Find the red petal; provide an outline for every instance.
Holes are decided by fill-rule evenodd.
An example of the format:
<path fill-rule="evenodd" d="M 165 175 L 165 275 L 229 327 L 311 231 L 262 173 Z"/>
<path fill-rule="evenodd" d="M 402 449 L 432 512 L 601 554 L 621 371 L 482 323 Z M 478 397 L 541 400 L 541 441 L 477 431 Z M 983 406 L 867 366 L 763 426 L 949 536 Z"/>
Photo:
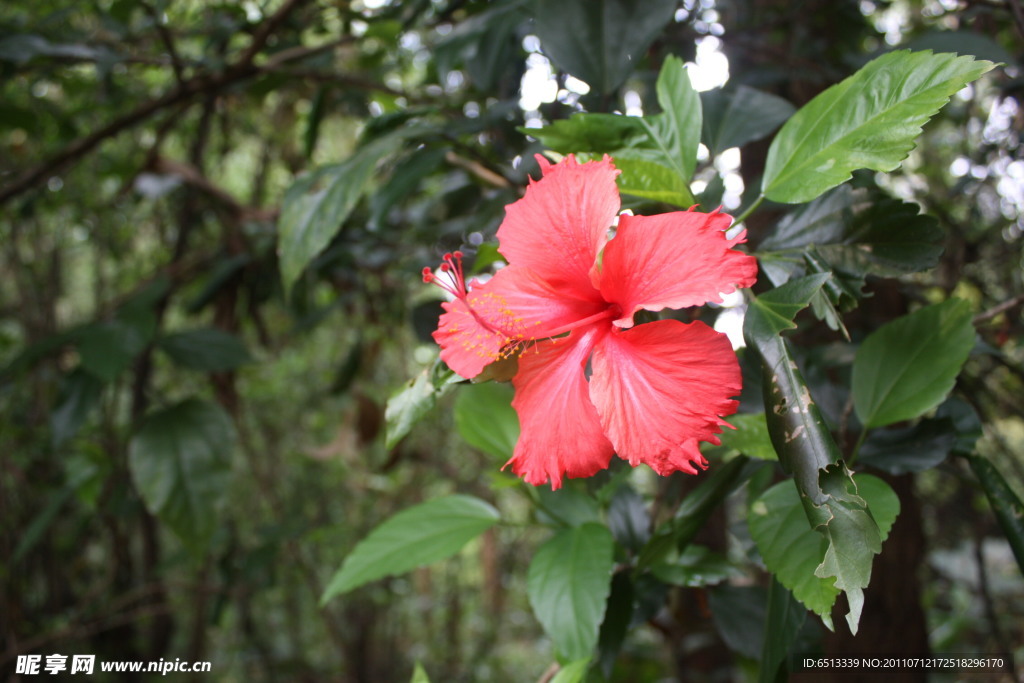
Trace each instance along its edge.
<path fill-rule="evenodd" d="M 603 327 L 593 326 L 585 331 L 573 332 L 567 337 L 539 344 L 533 349 L 525 351 L 519 361 L 519 371 L 514 380 L 515 396 L 512 404 L 519 416 L 521 433 L 513 458 L 506 465 L 530 484 L 541 485 L 550 479 L 552 488 L 557 489 L 561 486 L 563 473 L 570 478 L 590 476 L 607 467 L 613 452 L 611 444 L 603 434 L 597 412 L 589 397 L 585 366 L 595 342 L 604 332 Z"/>
<path fill-rule="evenodd" d="M 545 174 L 541 180 L 530 184 L 523 198 L 506 207 L 506 216 L 497 234 L 500 244 L 499 251 L 515 266 L 528 268 L 553 286 L 585 292 L 592 287 L 591 273 L 595 266 L 596 257 L 607 241 L 607 233 L 619 209 L 620 201 L 615 179 L 617 172 L 608 158 L 579 164 L 571 155 L 557 165 L 541 164 Z"/>
<path fill-rule="evenodd" d="M 645 463 L 662 476 L 680 470 L 694 474 L 707 463 L 697 448 L 699 440 L 719 444 L 720 425 L 727 424 L 719 418 L 735 412 L 739 402 L 729 398 L 741 392 L 741 375 L 737 359 L 726 336 L 699 322 L 687 324 L 672 320 L 663 320 L 607 334 L 593 350 L 590 396 L 601 417 L 601 422 L 618 455 L 634 465 Z"/>
<path fill-rule="evenodd" d="M 530 270 L 514 266 L 508 266 L 498 271 L 484 286 L 488 292 L 487 297 L 491 307 L 505 313 L 504 324 L 514 333 L 513 337 L 529 340 L 545 338 L 558 330 L 597 313 L 608 307 L 597 289 L 580 287 L 581 291 L 567 290 L 557 290 Z M 577 298 L 578 294 L 588 298 Z"/>
<path fill-rule="evenodd" d="M 621 305 L 623 316 L 614 322 L 620 327 L 631 327 L 634 313 L 641 309 L 657 311 L 667 308 L 675 309 L 722 301 L 721 294 L 732 292 L 737 287 L 749 287 L 755 282 L 757 274 L 756 258 L 730 248 L 744 241 L 745 233 L 728 240 L 723 231 L 731 227 L 731 216 L 717 212 L 707 214 L 690 211 L 668 213 L 650 217 L 621 215 L 616 236 L 605 247 L 600 283 L 601 291 L 607 300 Z"/>

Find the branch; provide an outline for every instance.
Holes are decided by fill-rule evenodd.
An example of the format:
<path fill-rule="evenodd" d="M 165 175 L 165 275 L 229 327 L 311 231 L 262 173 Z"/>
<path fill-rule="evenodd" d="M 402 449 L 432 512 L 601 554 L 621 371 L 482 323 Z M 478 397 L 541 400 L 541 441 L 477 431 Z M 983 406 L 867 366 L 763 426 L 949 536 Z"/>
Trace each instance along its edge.
<path fill-rule="evenodd" d="M 0 191 L 0 205 L 27 191 L 52 174 L 74 163 L 97 147 L 103 141 L 139 124 L 161 110 L 187 101 L 198 95 L 219 91 L 229 85 L 290 62 L 300 60 L 332 49 L 353 40 L 353 36 L 346 36 L 331 42 L 310 48 L 298 47 L 287 49 L 274 54 L 261 66 L 254 65 L 252 60 L 265 43 L 274 27 L 284 19 L 283 10 L 293 8 L 300 0 L 290 0 L 281 9 L 262 24 L 251 44 L 241 58 L 216 77 L 200 75 L 186 81 L 162 96 L 144 103 L 129 113 L 86 136 L 75 141 L 49 159 L 23 173 Z"/>
<path fill-rule="evenodd" d="M 167 28 L 163 22 L 159 12 L 148 2 L 142 2 L 141 5 L 152 18 L 157 31 L 164 46 L 167 51 L 176 80 L 179 86 L 184 86 L 185 83 L 182 63 L 176 49 L 171 35 Z"/>
<path fill-rule="evenodd" d="M 972 319 L 972 323 L 976 326 L 999 315 L 1000 314 L 1009 310 L 1020 304 L 1024 303 L 1024 293 L 1001 303 L 977 315 Z"/>
<path fill-rule="evenodd" d="M 251 65 L 256 56 L 263 48 L 271 35 L 287 17 L 295 7 L 306 0 L 287 0 L 284 4 L 272 15 L 257 27 L 250 44 L 236 64 L 240 66 Z"/>

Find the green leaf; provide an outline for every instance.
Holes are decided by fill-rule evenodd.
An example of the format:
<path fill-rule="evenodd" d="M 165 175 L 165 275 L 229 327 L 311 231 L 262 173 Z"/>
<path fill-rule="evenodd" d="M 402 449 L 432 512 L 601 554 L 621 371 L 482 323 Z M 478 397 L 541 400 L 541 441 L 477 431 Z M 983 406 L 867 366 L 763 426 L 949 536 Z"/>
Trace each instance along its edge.
<path fill-rule="evenodd" d="M 377 139 L 360 148 L 346 161 L 321 168 L 295 181 L 285 193 L 279 221 L 279 241 L 278 245 L 283 285 L 288 291 L 309 262 L 326 247 L 340 229 L 362 195 L 378 163 L 397 149 L 399 137 L 389 136 Z"/>
<path fill-rule="evenodd" d="M 918 272 L 935 267 L 943 251 L 942 240 L 944 235 L 935 218 L 919 213 L 920 209 L 916 204 L 870 194 L 853 193 L 855 201 L 867 201 L 867 205 L 855 213 L 848 222 L 840 240 L 836 243 L 819 243 L 816 247 L 817 253 L 838 270 L 858 275 L 870 274 L 885 277 L 893 277 L 908 273 Z"/>
<path fill-rule="evenodd" d="M 819 471 L 842 458 L 786 342 L 780 336 L 781 332 L 795 327 L 791 319 L 804 308 L 828 278 L 829 274 L 818 274 L 791 281 L 756 298 L 749 307 L 744 324 L 744 339 L 760 359 L 767 428 L 774 449 L 784 469 L 794 474 L 797 487 L 809 501 L 819 505 L 825 500 L 818 483 Z"/>
<path fill-rule="evenodd" d="M 900 47 L 916 51 L 925 50 L 931 50 L 937 53 L 942 52 L 955 53 L 961 55 L 968 55 L 998 63 L 1011 64 L 1015 62 L 1014 56 L 991 37 L 985 34 L 966 30 L 934 30 L 928 31 L 916 37 Z"/>
<path fill-rule="evenodd" d="M 533 611 L 551 639 L 560 657 L 570 660 L 588 659 L 592 656 L 609 593 L 613 561 L 614 540 L 607 528 L 599 524 L 590 523 L 563 530 L 545 543 L 536 553 L 529 567 L 527 581 L 527 592 Z"/>
<path fill-rule="evenodd" d="M 779 222 L 774 232 L 760 245 L 759 255 L 790 252 L 804 252 L 809 248 L 833 269 L 859 276 L 870 274 L 887 277 L 925 270 L 936 265 L 942 252 L 942 232 L 934 218 L 920 214 L 918 205 L 883 196 L 880 192 L 856 191 L 845 185 L 833 190 L 790 213 Z M 776 285 L 789 278 L 778 279 L 771 270 L 769 276 Z M 791 275 L 800 267 L 787 269 Z"/>
<path fill-rule="evenodd" d="M 412 678 L 410 679 L 410 683 L 430 683 L 430 680 L 425 670 L 420 662 L 416 662 Z"/>
<path fill-rule="evenodd" d="M 612 496 L 607 513 L 607 524 L 617 543 L 621 546 L 633 552 L 639 551 L 650 539 L 650 516 L 645 501 L 630 485 L 621 485 Z"/>
<path fill-rule="evenodd" d="M 684 550 L 703 526 L 712 513 L 731 493 L 766 464 L 760 461 L 751 461 L 741 454 L 714 468 L 709 476 L 705 475 L 702 482 L 686 496 L 670 522 L 660 525 L 640 552 L 634 572 L 634 578 L 638 577 L 642 570 L 659 562 L 671 553 Z"/>
<path fill-rule="evenodd" d="M 551 683 L 579 683 L 584 680 L 585 675 L 589 667 L 591 658 L 585 658 L 571 662 L 561 667 L 553 679 L 551 679 Z"/>
<path fill-rule="evenodd" d="M 514 393 L 511 385 L 498 383 L 465 384 L 458 393 L 454 410 L 454 416 L 457 430 L 466 442 L 475 447 L 504 461 L 511 459 L 520 431 L 518 416 L 510 404 Z"/>
<path fill-rule="evenodd" d="M 414 195 L 424 178 L 437 170 L 444 161 L 447 150 L 441 148 L 427 149 L 417 150 L 399 162 L 391 177 L 385 185 L 372 196 L 369 223 L 372 229 L 378 229 L 384 224 L 388 211 L 394 206 Z"/>
<path fill-rule="evenodd" d="M 218 523 L 218 512 L 225 499 L 230 478 L 230 457 L 236 436 L 230 418 L 218 405 L 195 399 L 190 399 L 166 409 L 148 415 L 132 438 L 129 445 L 129 467 L 133 481 L 148 510 L 163 521 L 195 552 L 203 551 Z"/>
<path fill-rule="evenodd" d="M 223 372 L 233 370 L 252 360 L 245 345 L 237 336 L 215 328 L 203 328 L 168 334 L 158 341 L 159 346 L 179 367 L 204 372 Z"/>
<path fill-rule="evenodd" d="M 671 55 L 664 61 L 656 85 L 657 98 L 663 113 L 643 118 L 604 114 L 579 114 L 541 129 L 520 129 L 559 153 L 611 154 L 620 173 L 617 182 L 621 193 L 687 208 L 695 203 L 689 184 L 695 168 L 702 114 L 700 97 L 693 88 L 683 61 Z"/>
<path fill-rule="evenodd" d="M 771 442 L 764 413 L 742 413 L 730 416 L 729 421 L 735 429 L 724 429 L 720 437 L 723 446 L 737 450 L 744 455 L 757 459 L 775 461 L 778 457 Z"/>
<path fill-rule="evenodd" d="M 797 491 L 789 481 L 783 481 L 768 489 L 750 505 L 748 513 L 748 528 L 766 566 L 781 584 L 791 591 L 794 597 L 810 610 L 819 615 L 829 628 L 833 628 L 831 621 L 831 608 L 840 591 L 835 588 L 833 579 L 823 580 L 813 573 L 823 559 L 827 545 L 826 539 L 808 527 L 804 510 Z"/>
<path fill-rule="evenodd" d="M 431 367 L 427 368 L 389 398 L 385 412 L 386 430 L 385 444 L 388 449 L 392 448 L 411 431 L 412 427 L 434 407 L 438 398 L 448 392 L 452 385 L 460 381 L 460 377 L 446 367 L 437 359 Z"/>
<path fill-rule="evenodd" d="M 604 617 L 600 629 L 598 641 L 598 661 L 606 679 L 610 678 L 613 667 L 627 635 L 634 616 L 634 585 L 628 571 L 619 571 L 613 575 Z"/>
<path fill-rule="evenodd" d="M 844 185 L 826 193 L 807 204 L 797 207 L 780 220 L 773 231 L 761 244 L 758 251 L 773 252 L 793 250 L 808 246 L 835 243 L 842 239 L 853 212 L 854 200 L 854 192 L 850 186 Z"/>
<path fill-rule="evenodd" d="M 768 135 L 789 118 L 797 110 L 788 102 L 780 97 L 743 85 L 733 89 L 714 89 L 700 93 L 703 113 L 703 123 L 702 140 L 713 155 L 733 147 L 739 147 Z"/>
<path fill-rule="evenodd" d="M 656 160 L 661 158 L 660 154 L 644 150 L 630 149 L 616 152 L 614 156 L 615 166 L 622 172 L 617 180 L 619 188 L 622 193 L 649 200 L 671 204 L 675 206 L 687 208 L 696 202 L 685 179 L 675 170 Z"/>
<path fill-rule="evenodd" d="M 689 183 L 696 167 L 702 120 L 702 110 L 701 99 L 692 84 L 682 58 L 670 55 L 664 61 L 656 83 L 657 100 L 663 111 L 659 115 L 642 119 L 652 129 L 651 136 L 664 157 L 684 182 Z"/>
<path fill-rule="evenodd" d="M 880 469 L 895 475 L 911 472 L 918 472 L 933 468 L 945 460 L 956 442 L 956 435 L 952 421 L 948 419 L 926 419 L 913 426 L 902 428 L 873 430 L 860 448 L 858 456 L 858 463 Z"/>
<path fill-rule="evenodd" d="M 319 86 L 314 95 L 307 118 L 305 130 L 303 136 L 303 148 L 304 156 L 308 159 L 312 158 L 319 136 L 327 99 L 330 91 L 326 86 Z"/>
<path fill-rule="evenodd" d="M 491 8 L 473 15 L 455 24 L 454 29 L 434 46 L 432 52 L 439 72 L 445 74 L 463 66 L 468 72 L 475 87 L 482 91 L 492 90 L 513 63 L 518 49 L 516 31 L 527 16 L 524 10 L 527 0 L 512 0 L 508 2 L 497 3 Z"/>
<path fill-rule="evenodd" d="M 336 596 L 383 577 L 402 573 L 452 556 L 466 544 L 499 521 L 499 513 L 489 504 L 475 497 L 457 494 L 431 500 L 399 512 L 374 529 L 366 538 L 359 542 L 330 581 L 321 599 L 321 605 Z"/>
<path fill-rule="evenodd" d="M 769 150 L 763 181 L 763 195 L 774 201 L 789 203 L 805 202 L 846 181 L 854 170 L 864 168 L 880 171 L 890 171 L 896 168 L 909 153 L 922 127 L 949 99 L 951 95 L 992 68 L 993 63 L 942 53 L 896 51 L 873 60 L 847 79 L 818 95 L 788 120 L 774 140 Z"/>
<path fill-rule="evenodd" d="M 857 416 L 866 428 L 882 426 L 917 417 L 941 403 L 951 389 L 974 344 L 975 333 L 971 320 L 970 306 L 963 300 L 951 299 L 939 304 L 928 306 L 882 326 L 866 338 L 857 351 L 852 373 L 852 394 Z"/>
<path fill-rule="evenodd" d="M 708 604 L 716 631 L 731 650 L 749 659 L 757 659 L 760 653 L 759 645 L 763 639 L 765 614 L 766 591 L 759 586 L 737 586 L 725 584 L 714 587 L 707 591 Z"/>
<path fill-rule="evenodd" d="M 59 447 L 76 433 L 100 399 L 105 383 L 83 369 L 76 369 L 65 378 L 57 406 L 50 415 L 53 446 Z"/>
<path fill-rule="evenodd" d="M 690 545 L 674 559 L 667 559 L 652 566 L 650 571 L 660 580 L 668 584 L 686 587 L 712 586 L 723 582 L 738 573 L 736 568 L 723 555 L 714 552 L 704 546 Z"/>
<path fill-rule="evenodd" d="M 862 589 L 868 584 L 872 559 L 887 536 L 899 510 L 899 500 L 885 482 L 871 475 L 859 474 L 851 478 L 842 466 L 834 466 L 822 474 L 822 489 L 828 497 L 818 509 L 822 522 L 814 532 L 804 523 L 806 503 L 789 482 L 781 482 L 766 491 L 749 506 L 748 519 L 750 533 L 767 567 L 794 596 L 809 609 L 818 614 L 831 630 L 831 608 L 841 589 L 846 589 L 852 612 L 847 618 L 854 633 L 862 601 Z"/>
<path fill-rule="evenodd" d="M 801 629 L 806 620 L 806 612 L 793 597 L 791 593 L 773 576 L 769 586 L 762 649 L 760 655 L 759 683 L 774 683 L 778 678 L 779 670 L 785 661 L 788 654 L 797 640 Z"/>
<path fill-rule="evenodd" d="M 579 484 L 571 484 L 555 491 L 548 488 L 539 488 L 533 489 L 537 496 L 538 501 L 537 518 L 541 523 L 556 526 L 569 526 L 573 527 L 600 521 L 600 507 L 596 499 L 584 491 L 579 490 Z"/>
<path fill-rule="evenodd" d="M 1022 573 L 1024 573 L 1024 504 L 1011 488 L 1002 475 L 988 459 L 978 456 L 969 456 L 968 460 L 974 473 L 977 477 L 994 512 L 1000 526 L 1010 545 Z"/>
<path fill-rule="evenodd" d="M 83 368 L 105 382 L 113 381 L 130 366 L 136 357 L 146 346 L 150 337 L 147 330 L 131 321 L 116 319 L 111 321 L 92 324 L 79 330 L 75 335 Z"/>
<path fill-rule="evenodd" d="M 602 154 L 621 149 L 644 146 L 649 140 L 647 129 L 642 125 L 640 117 L 600 113 L 575 113 L 567 119 L 557 120 L 542 128 L 519 128 L 520 131 L 538 140 L 548 149 L 564 154 L 583 152 Z"/>
<path fill-rule="evenodd" d="M 613 92 L 632 72 L 648 47 L 664 26 L 673 18 L 677 3 L 673 0 L 561 0 L 557 2 L 536 2 L 533 7 L 534 31 L 541 41 L 546 55 L 561 69 L 586 82 L 598 93 L 605 94 Z"/>

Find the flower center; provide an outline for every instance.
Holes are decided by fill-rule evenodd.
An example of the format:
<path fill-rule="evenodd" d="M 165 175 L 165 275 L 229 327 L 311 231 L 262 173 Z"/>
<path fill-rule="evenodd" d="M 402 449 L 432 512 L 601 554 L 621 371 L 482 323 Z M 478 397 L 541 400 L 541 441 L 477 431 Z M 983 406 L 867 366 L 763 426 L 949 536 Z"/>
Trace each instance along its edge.
<path fill-rule="evenodd" d="M 501 360 L 518 354 L 536 339 L 528 335 L 527 327 L 522 318 L 512 311 L 504 297 L 494 292 L 480 291 L 472 295 L 467 286 L 462 263 L 463 254 L 459 251 L 445 254 L 436 274 L 427 266 L 423 270 L 423 282 L 436 285 L 462 303 L 467 311 L 484 331 L 500 338 L 500 350 L 496 353 L 484 351 L 491 345 L 482 343 L 481 333 L 470 329 L 460 330 L 455 324 L 447 331 L 459 335 L 463 348 L 476 349 L 478 353 L 487 353 L 494 360 Z M 542 324 L 538 320 L 534 325 Z"/>
<path fill-rule="evenodd" d="M 516 356 L 543 339 L 555 340 L 575 330 L 607 320 L 612 320 L 621 317 L 621 307 L 615 303 L 608 303 L 602 310 L 573 322 L 555 327 L 546 326 L 544 320 L 526 321 L 512 310 L 502 295 L 483 288 L 472 293 L 467 286 L 462 263 L 463 254 L 459 251 L 445 254 L 436 272 L 426 266 L 422 271 L 424 283 L 436 285 L 460 302 L 479 327 L 475 329 L 460 329 L 457 323 L 448 328 L 447 332 L 456 335 L 463 347 L 468 350 L 476 350 L 478 354 L 486 354 L 495 361 Z M 499 351 L 494 352 L 493 337 L 489 344 L 481 330 L 500 339 Z"/>

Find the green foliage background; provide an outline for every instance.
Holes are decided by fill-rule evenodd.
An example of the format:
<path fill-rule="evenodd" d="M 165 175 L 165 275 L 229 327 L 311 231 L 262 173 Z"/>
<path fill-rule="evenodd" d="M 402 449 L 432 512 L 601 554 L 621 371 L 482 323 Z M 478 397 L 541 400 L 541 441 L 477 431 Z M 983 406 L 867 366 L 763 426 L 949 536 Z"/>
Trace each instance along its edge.
<path fill-rule="evenodd" d="M 328 2 L 324 1 L 42 0 L 0 8 L 0 620 L 0 672 L 11 678 L 18 654 L 95 652 L 100 660 L 211 660 L 216 680 L 409 680 L 418 661 L 432 680 L 539 680 L 560 659 L 562 681 L 784 677 L 787 652 L 870 653 L 899 637 L 945 652 L 1005 654 L 1022 666 L 1024 453 L 1022 311 L 1024 13 L 1019 2 L 694 0 Z M 658 479 L 623 467 L 555 492 L 523 486 L 501 469 L 518 433 L 504 384 L 463 385 L 438 363 L 430 335 L 440 308 L 418 273 L 455 247 L 474 253 L 477 272 L 495 261 L 494 232 L 544 150 L 614 155 L 627 205 L 648 212 L 700 204 L 742 212 L 763 273 L 747 316 L 743 413 L 704 476 Z M 928 74 L 927 94 L 808 141 L 791 133 L 826 117 L 807 102 L 868 64 L 837 96 L 840 111 L 886 81 L 886 68 Z M 701 43 L 718 45 L 729 61 L 729 86 L 696 94 L 682 80 Z M 838 522 L 863 529 L 874 513 L 866 567 L 830 562 L 825 551 L 848 540 Z M 796 415 L 769 400 L 773 380 L 815 396 L 815 414 Z M 522 79 L 550 68 L 554 98 L 524 110 Z M 894 47 L 968 55 L 1002 64 L 982 79 L 977 61 L 891 52 Z M 850 160 L 808 181 L 815 148 Z M 822 439 L 812 450 L 786 450 L 798 425 Z M 861 587 L 864 603 L 857 639 L 838 618 L 853 610 Z M 797 367 L 780 380 L 759 376 L 759 359 Z M 426 527 L 444 530 L 444 544 L 429 543 Z M 367 565 L 353 549 L 383 551 Z M 851 603 L 832 606 L 842 585 Z"/>

